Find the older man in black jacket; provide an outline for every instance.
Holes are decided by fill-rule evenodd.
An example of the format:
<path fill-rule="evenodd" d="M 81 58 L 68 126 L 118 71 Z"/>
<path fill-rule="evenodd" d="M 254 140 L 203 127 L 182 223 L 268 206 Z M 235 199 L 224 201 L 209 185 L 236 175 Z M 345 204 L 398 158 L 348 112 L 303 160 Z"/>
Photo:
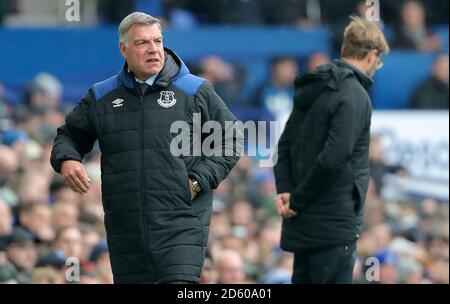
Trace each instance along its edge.
<path fill-rule="evenodd" d="M 86 193 L 89 189 L 89 178 L 81 161 L 84 155 L 90 151 L 97 139 L 102 153 L 102 195 L 109 252 L 115 283 L 193 283 L 198 282 L 206 250 L 212 206 L 213 191 L 238 161 L 241 133 L 233 124 L 236 119 L 208 82 L 191 74 L 180 58 L 172 51 L 163 47 L 163 40 L 159 20 L 142 13 L 133 13 L 126 17 L 119 26 L 119 47 L 126 62 L 119 74 L 94 85 L 86 96 L 67 116 L 65 125 L 59 128 L 52 151 L 51 164 L 56 171 L 60 173 L 75 192 Z M 220 139 L 211 154 L 190 153 L 192 146 L 179 148 L 178 135 L 172 134 L 174 123 L 179 125 L 185 134 L 179 134 L 183 138 L 193 139 L 195 151 L 205 134 L 197 134 L 201 126 L 196 126 L 196 120 L 203 124 L 209 121 L 216 121 L 221 128 Z"/>
<path fill-rule="evenodd" d="M 385 38 L 376 25 L 358 18 L 354 18 L 345 31 L 341 59 L 320 67 L 314 72 L 297 78 L 295 85 L 294 109 L 278 144 L 278 162 L 274 169 L 278 193 L 275 202 L 278 212 L 284 217 L 281 243 L 282 249 L 295 253 L 293 279 L 293 283 L 351 283 L 356 251 L 356 242 L 361 231 L 364 202 L 369 180 L 369 166 L 368 153 L 370 137 L 371 113 L 371 102 L 367 91 L 372 83 L 371 78 L 382 64 L 381 56 L 389 51 Z"/>

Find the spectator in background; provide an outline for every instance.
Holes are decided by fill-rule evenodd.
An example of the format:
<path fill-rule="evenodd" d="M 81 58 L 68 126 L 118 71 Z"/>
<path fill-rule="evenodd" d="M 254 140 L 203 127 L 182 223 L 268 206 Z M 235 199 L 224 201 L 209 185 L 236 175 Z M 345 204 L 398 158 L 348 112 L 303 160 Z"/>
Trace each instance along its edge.
<path fill-rule="evenodd" d="M 393 47 L 403 49 L 414 49 L 423 52 L 441 51 L 442 43 L 438 37 L 432 33 L 426 24 L 426 17 L 423 5 L 417 1 L 406 1 L 401 10 L 401 18 L 402 22 L 396 32 Z"/>
<path fill-rule="evenodd" d="M 214 263 L 212 259 L 212 257 L 209 251 L 207 249 L 204 265 L 203 265 L 199 283 L 202 284 L 212 284 L 216 283 L 217 279 L 217 273 L 215 268 L 214 267 Z"/>
<path fill-rule="evenodd" d="M 15 189 L 20 199 L 22 204 L 43 203 L 47 203 L 49 199 L 49 182 L 43 175 L 42 177 L 42 172 L 36 172 L 30 171 L 21 176 L 16 189 Z"/>
<path fill-rule="evenodd" d="M 20 206 L 19 217 L 20 224 L 25 228 L 32 233 L 35 240 L 39 242 L 51 242 L 55 236 L 55 231 L 52 225 L 52 211 L 51 207 L 45 204 L 39 203 L 32 203 L 30 204 L 25 204 Z"/>
<path fill-rule="evenodd" d="M 436 59 L 433 65 L 431 75 L 429 78 L 419 85 L 412 99 L 412 108 L 415 109 L 449 109 L 449 58 L 448 54 L 441 54 Z"/>
<path fill-rule="evenodd" d="M 99 0 L 99 9 L 100 19 L 104 21 L 104 23 L 118 24 L 129 14 L 133 11 L 135 6 L 134 4 L 134 0 Z"/>
<path fill-rule="evenodd" d="M 61 284 L 62 282 L 60 274 L 53 268 L 51 267 L 40 267 L 35 269 L 32 273 L 31 278 L 31 284 Z"/>
<path fill-rule="evenodd" d="M 267 0 L 263 0 L 264 5 L 265 19 L 266 23 L 276 25 L 287 25 L 292 26 L 296 25 L 303 26 L 309 24 L 311 20 L 309 20 L 308 16 L 307 1 L 303 0 L 281 0 L 277 1 Z"/>
<path fill-rule="evenodd" d="M 76 225 L 71 227 L 67 227 L 63 228 L 57 232 L 54 242 L 54 250 L 58 251 L 64 254 L 65 257 L 74 257 L 80 259 L 82 255 L 82 235 L 80 230 Z"/>
<path fill-rule="evenodd" d="M 58 108 L 61 102 L 63 90 L 63 87 L 61 83 L 54 75 L 47 73 L 39 73 L 34 79 L 29 88 L 28 93 L 25 100 L 25 104 L 29 111 L 41 111 L 48 108 Z"/>
<path fill-rule="evenodd" d="M 78 225 L 79 210 L 76 204 L 70 202 L 60 201 L 53 204 L 53 228 L 58 231 L 63 228 L 74 226 Z"/>
<path fill-rule="evenodd" d="M 209 81 L 213 86 L 218 94 L 222 99 L 228 103 L 237 103 L 239 95 L 240 84 L 235 80 L 239 77 L 236 77 L 234 67 L 230 64 L 226 62 L 218 56 L 212 55 L 203 59 L 200 64 L 200 73 L 198 76 L 203 78 Z"/>
<path fill-rule="evenodd" d="M 402 175 L 406 174 L 403 167 L 399 165 L 388 165 L 384 162 L 383 155 L 383 147 L 382 138 L 373 134 L 370 141 L 369 151 L 369 155 L 370 177 L 373 182 L 377 196 L 381 196 L 382 194 L 384 183 L 384 177 L 388 174 L 393 174 Z"/>
<path fill-rule="evenodd" d="M 258 88 L 251 103 L 253 105 L 266 110 L 272 115 L 274 119 L 278 121 L 280 130 L 283 129 L 288 117 L 292 110 L 294 93 L 294 81 L 298 73 L 298 66 L 296 60 L 290 57 L 280 57 L 273 59 L 272 64 L 271 75 L 269 80 Z"/>
<path fill-rule="evenodd" d="M 163 0 L 164 4 L 164 18 L 168 20 L 170 27 L 175 28 L 180 28 L 184 29 L 189 28 L 193 28 L 197 26 L 199 22 L 199 18 L 192 9 L 191 1 L 187 0 Z"/>
<path fill-rule="evenodd" d="M 320 66 L 329 63 L 331 60 L 329 55 L 323 52 L 318 52 L 311 55 L 310 55 L 307 61 L 306 66 L 308 72 L 312 72 L 318 68 Z"/>
<path fill-rule="evenodd" d="M 215 265 L 217 272 L 217 284 L 241 284 L 248 283 L 244 269 L 244 263 L 241 256 L 237 252 L 230 250 L 223 250 L 215 259 Z"/>
<path fill-rule="evenodd" d="M 200 15 L 200 20 L 204 20 L 210 23 L 245 25 L 264 24 L 264 15 L 262 1 L 258 0 L 217 0 L 213 1 L 209 0 L 192 0 L 190 3 L 190 7 L 192 11 Z"/>
<path fill-rule="evenodd" d="M 376 259 L 379 261 L 380 265 L 379 273 L 380 277 L 379 278 L 379 282 L 374 283 L 387 284 L 394 284 L 398 283 L 398 260 L 396 256 L 391 252 L 386 250 L 382 250 L 376 254 Z"/>
<path fill-rule="evenodd" d="M 0 144 L 0 199 L 2 199 L 11 206 L 15 206 L 18 202 L 18 197 L 16 193 L 11 189 L 12 184 L 15 180 L 17 172 L 19 168 L 19 160 L 17 156 L 11 148 Z"/>
<path fill-rule="evenodd" d="M 97 272 L 98 283 L 103 284 L 114 284 L 112 273 L 110 262 L 110 258 L 107 245 L 106 239 L 103 239 L 94 246 L 90 255 L 89 260 L 91 263 L 95 263 Z"/>
<path fill-rule="evenodd" d="M 13 217 L 10 206 L 0 198 L 0 241 L 10 235 L 12 231 L 13 225 Z"/>
<path fill-rule="evenodd" d="M 448 259 L 444 259 L 440 258 L 430 262 L 427 266 L 427 271 L 431 281 L 431 283 L 438 284 L 448 284 L 449 282 L 449 263 Z"/>
<path fill-rule="evenodd" d="M 18 271 L 16 278 L 21 283 L 29 283 L 32 272 L 36 264 L 38 256 L 33 240 L 33 235 L 24 229 L 20 227 L 16 227 L 13 231 L 9 238 L 7 250 L 6 250 L 9 261 L 11 261 Z"/>

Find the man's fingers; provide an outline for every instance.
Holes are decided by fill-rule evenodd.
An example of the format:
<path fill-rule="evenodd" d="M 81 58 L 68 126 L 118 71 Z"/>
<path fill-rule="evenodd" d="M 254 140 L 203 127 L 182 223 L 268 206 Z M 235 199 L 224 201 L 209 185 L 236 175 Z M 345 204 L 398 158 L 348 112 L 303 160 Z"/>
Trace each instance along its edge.
<path fill-rule="evenodd" d="M 66 180 L 74 191 L 80 193 L 86 193 L 88 190 L 90 186 L 88 180 L 87 182 L 87 178 L 83 176 L 83 173 L 71 173 L 66 179 Z"/>
<path fill-rule="evenodd" d="M 86 192 L 90 187 L 90 179 L 87 173 L 83 167 L 83 172 L 78 173 L 77 175 L 79 179 L 82 183 L 86 189 Z"/>
<path fill-rule="evenodd" d="M 71 178 L 66 178 L 65 180 L 66 182 L 70 187 L 73 192 L 80 193 L 80 191 L 74 182 Z"/>
<path fill-rule="evenodd" d="M 276 199 L 275 202 L 275 207 L 279 215 L 282 215 L 283 208 L 283 204 L 281 200 L 282 199 Z"/>
<path fill-rule="evenodd" d="M 285 213 L 286 213 L 286 217 L 289 218 L 295 217 L 297 214 L 298 213 L 290 209 L 287 209 Z"/>
<path fill-rule="evenodd" d="M 79 179 L 78 177 L 73 177 L 72 182 L 75 188 L 79 193 L 83 193 L 87 192 L 87 188 L 84 185 Z"/>

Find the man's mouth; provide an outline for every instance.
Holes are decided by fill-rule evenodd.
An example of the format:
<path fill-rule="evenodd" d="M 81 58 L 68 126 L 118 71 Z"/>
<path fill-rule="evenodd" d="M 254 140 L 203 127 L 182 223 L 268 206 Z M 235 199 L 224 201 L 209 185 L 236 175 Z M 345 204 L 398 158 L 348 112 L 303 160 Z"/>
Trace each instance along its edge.
<path fill-rule="evenodd" d="M 149 63 L 157 63 L 160 61 L 157 59 L 147 59 L 146 62 Z"/>

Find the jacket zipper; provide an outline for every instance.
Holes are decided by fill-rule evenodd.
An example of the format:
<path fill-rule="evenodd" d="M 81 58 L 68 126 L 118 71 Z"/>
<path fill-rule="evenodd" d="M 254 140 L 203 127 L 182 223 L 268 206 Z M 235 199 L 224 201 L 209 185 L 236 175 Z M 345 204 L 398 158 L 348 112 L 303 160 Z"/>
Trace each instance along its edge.
<path fill-rule="evenodd" d="M 144 165 L 143 160 L 144 162 L 143 151 L 144 148 L 143 139 L 144 126 L 143 117 L 144 110 L 143 105 L 143 94 L 139 87 L 140 100 L 139 101 L 139 161 L 141 165 L 139 170 L 140 178 L 141 206 L 143 217 L 144 244 L 145 248 L 145 252 L 150 251 L 147 240 L 148 235 L 147 224 L 147 218 L 144 200 L 145 202 L 144 179 Z M 151 266 L 151 259 L 149 255 L 146 255 Z"/>

